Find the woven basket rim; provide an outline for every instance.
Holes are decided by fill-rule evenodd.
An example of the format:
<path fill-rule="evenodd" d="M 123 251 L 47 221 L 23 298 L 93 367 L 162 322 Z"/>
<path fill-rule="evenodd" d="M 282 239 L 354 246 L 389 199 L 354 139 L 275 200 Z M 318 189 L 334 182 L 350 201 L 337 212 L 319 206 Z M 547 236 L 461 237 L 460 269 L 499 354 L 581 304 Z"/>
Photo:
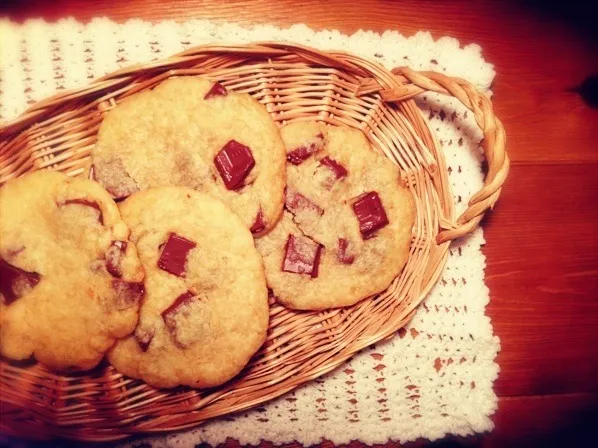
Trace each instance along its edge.
<path fill-rule="evenodd" d="M 307 46 L 284 42 L 260 42 L 252 44 L 198 46 L 165 59 L 123 68 L 100 78 L 85 86 L 60 93 L 31 106 L 19 117 L 0 126 L 0 184 L 29 170 L 51 168 L 78 174 L 93 142 L 104 111 L 114 107 L 117 101 L 135 92 L 149 88 L 169 77 L 201 74 L 214 75 L 239 91 L 247 88 L 264 103 L 276 121 L 285 121 L 285 110 L 279 110 L 276 101 L 260 96 L 271 85 L 296 77 L 302 81 L 317 83 L 320 75 L 329 79 L 332 89 L 326 98 L 339 101 L 339 106 L 321 105 L 316 119 L 361 128 L 372 142 L 403 169 L 406 182 L 414 195 L 422 198 L 411 251 L 415 261 L 408 274 L 402 273 L 385 293 L 345 309 L 294 314 L 277 305 L 272 305 L 270 341 L 239 378 L 211 391 L 159 391 L 107 369 L 78 376 L 50 373 L 37 364 L 24 366 L 0 360 L 0 430 L 10 434 L 30 435 L 34 427 L 42 437 L 58 436 L 82 440 L 115 440 L 132 434 L 188 428 L 213 417 L 248 408 L 280 395 L 339 366 L 358 351 L 393 334 L 407 322 L 439 276 L 448 254 L 448 242 L 472 232 L 498 198 L 509 169 L 504 128 L 493 112 L 490 100 L 465 80 L 431 72 L 416 72 L 406 67 L 387 70 L 378 63 L 344 51 L 320 51 Z M 472 112 L 484 136 L 482 146 L 489 165 L 483 188 L 470 199 L 468 209 L 455 220 L 442 151 L 412 98 L 427 91 L 453 96 Z M 106 402 L 114 416 L 101 408 L 97 409 L 72 389 L 75 385 Z M 291 362 L 301 356 L 311 356 L 289 373 L 274 360 L 277 353 Z M 263 87 L 253 79 L 249 67 L 265 79 Z M 330 342 L 332 334 L 346 339 L 342 346 Z M 366 318 L 369 312 L 385 317 L 379 322 Z M 369 107 L 381 116 L 358 115 Z M 67 409 L 69 400 L 80 406 L 81 411 Z M 299 356 L 287 347 L 296 342 Z M 311 354 L 304 349 L 306 342 L 314 345 Z M 289 116 L 293 119 L 304 119 L 309 115 Z M 290 336 L 283 335 L 282 328 L 291 331 Z M 385 141 L 395 142 L 387 148 Z M 276 366 L 276 382 L 272 378 Z M 312 331 L 316 324 L 321 331 Z"/>

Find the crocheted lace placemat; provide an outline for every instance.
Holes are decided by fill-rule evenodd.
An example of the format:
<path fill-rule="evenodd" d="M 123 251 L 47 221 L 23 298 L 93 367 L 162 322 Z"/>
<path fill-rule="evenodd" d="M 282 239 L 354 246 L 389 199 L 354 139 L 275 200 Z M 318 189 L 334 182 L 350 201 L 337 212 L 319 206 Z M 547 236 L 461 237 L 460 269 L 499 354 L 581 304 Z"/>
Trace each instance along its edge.
<path fill-rule="evenodd" d="M 220 418 L 188 431 L 144 439 L 153 447 L 193 446 L 201 441 L 216 445 L 231 437 L 245 444 L 256 444 L 263 440 L 281 443 L 296 441 L 308 445 L 327 439 L 339 444 L 357 439 L 367 443 L 383 443 L 391 440 L 405 442 L 421 437 L 433 440 L 448 434 L 467 435 L 492 429 L 491 416 L 498 406 L 493 384 L 500 369 L 494 361 L 500 346 L 484 309 L 490 297 L 484 282 L 485 257 L 480 251 L 484 242 L 482 229 L 478 229 L 472 235 L 453 244 L 443 275 L 408 326 L 389 341 L 364 350 L 339 369 L 273 401 L 252 410 Z M 315 32 L 302 24 L 283 29 L 272 26 L 245 28 L 232 24 L 217 24 L 205 21 L 151 23 L 135 20 L 120 25 L 105 19 L 97 19 L 85 25 L 69 19 L 48 25 L 42 21 L 31 21 L 21 25 L 0 19 L 0 122 L 15 117 L 31 103 L 61 90 L 80 86 L 119 67 L 166 57 L 195 45 L 213 42 L 234 43 L 273 40 L 293 41 L 318 48 L 347 50 L 378 61 L 390 68 L 406 64 L 417 70 L 434 70 L 466 79 L 487 92 L 494 77 L 493 66 L 484 60 L 478 45 L 461 46 L 457 40 L 447 37 L 434 41 L 426 31 L 407 38 L 395 31 L 387 31 L 382 34 L 359 31 L 350 37 L 334 31 Z M 480 134 L 473 119 L 456 100 L 425 93 L 418 101 L 443 147 L 449 168 L 449 177 L 458 212 L 463 211 L 469 198 L 482 186 Z M 138 440 L 122 446 L 136 446 Z"/>

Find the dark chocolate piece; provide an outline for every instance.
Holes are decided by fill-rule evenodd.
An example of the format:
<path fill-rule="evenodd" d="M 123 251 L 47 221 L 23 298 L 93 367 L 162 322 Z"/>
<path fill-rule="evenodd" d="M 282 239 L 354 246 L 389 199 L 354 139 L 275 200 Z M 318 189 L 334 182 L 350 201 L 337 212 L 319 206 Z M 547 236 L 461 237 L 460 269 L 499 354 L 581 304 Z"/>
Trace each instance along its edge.
<path fill-rule="evenodd" d="M 371 237 L 374 232 L 387 225 L 389 222 L 383 206 L 377 192 L 373 191 L 361 195 L 353 204 L 353 208 L 360 225 L 360 230 L 365 240 Z"/>
<path fill-rule="evenodd" d="M 320 160 L 320 165 L 325 167 L 329 169 L 331 173 L 329 177 L 326 182 L 326 186 L 329 190 L 335 182 L 340 179 L 347 176 L 348 172 L 343 165 L 332 159 L 327 156 Z"/>
<path fill-rule="evenodd" d="M 307 237 L 303 236 L 296 237 L 290 233 L 285 246 L 285 252 L 283 260 L 282 269 L 285 272 L 303 274 L 307 274 L 314 278 L 318 277 L 319 264 L 323 245 L 319 244 Z"/>
<path fill-rule="evenodd" d="M 179 296 L 169 307 L 164 310 L 161 314 L 163 318 L 167 324 L 166 320 L 174 317 L 174 316 L 179 310 L 179 308 L 192 301 L 192 299 L 197 296 L 190 291 L 187 291 Z"/>
<path fill-rule="evenodd" d="M 287 161 L 292 164 L 299 165 L 307 159 L 313 154 L 322 149 L 323 145 L 323 141 L 324 137 L 322 133 L 318 133 L 316 137 L 318 141 L 313 142 L 308 145 L 302 145 L 291 151 L 287 155 Z"/>
<path fill-rule="evenodd" d="M 172 337 L 174 344 L 180 348 L 184 348 L 188 345 L 178 337 L 177 330 L 177 317 L 181 312 L 183 316 L 187 314 L 185 310 L 186 306 L 199 298 L 192 291 L 187 291 L 179 296 L 170 306 L 161 313 L 164 323 Z"/>
<path fill-rule="evenodd" d="M 230 140 L 219 152 L 214 159 L 214 163 L 227 189 L 234 190 L 241 188 L 245 179 L 251 170 L 255 165 L 255 161 L 252 155 L 250 148 L 234 140 Z"/>
<path fill-rule="evenodd" d="M 106 270 L 112 275 L 119 278 L 122 277 L 122 271 L 121 264 L 125 256 L 127 246 L 127 242 L 121 241 L 113 241 L 111 245 L 106 253 Z"/>
<path fill-rule="evenodd" d="M 197 246 L 195 243 L 171 232 L 164 246 L 160 257 L 158 261 L 158 266 L 162 269 L 174 275 L 181 277 L 185 277 L 185 268 L 188 252 Z"/>
<path fill-rule="evenodd" d="M 345 264 L 353 264 L 355 257 L 355 255 L 349 253 L 348 249 L 349 243 L 348 239 L 342 238 L 338 238 L 338 244 L 337 259 L 341 262 Z"/>
<path fill-rule="evenodd" d="M 41 275 L 35 272 L 29 272 L 21 269 L 8 263 L 4 259 L 0 258 L 0 292 L 4 298 L 5 305 L 9 305 L 24 295 L 38 284 L 41 278 Z"/>
<path fill-rule="evenodd" d="M 291 213 L 295 214 L 299 212 L 311 210 L 317 213 L 321 216 L 324 212 L 322 208 L 309 199 L 298 192 L 287 189 L 285 200 L 285 206 Z"/>
<path fill-rule="evenodd" d="M 225 87 L 220 84 L 220 83 L 216 82 L 204 97 L 205 100 L 215 97 L 222 96 L 227 96 L 228 93 Z"/>
<path fill-rule="evenodd" d="M 308 146 L 302 146 L 295 149 L 287 154 L 287 161 L 295 165 L 299 165 L 312 155 L 315 151 L 316 147 L 314 143 L 313 143 Z"/>
<path fill-rule="evenodd" d="M 250 230 L 253 234 L 261 232 L 265 228 L 266 224 L 265 225 L 264 218 L 262 208 L 260 207 L 257 215 L 255 220 L 250 229 Z"/>
<path fill-rule="evenodd" d="M 116 278 L 112 280 L 112 285 L 117 295 L 118 299 L 116 302 L 118 310 L 123 310 L 137 305 L 142 299 L 145 293 L 144 282 L 128 282 Z"/>
<path fill-rule="evenodd" d="M 317 278 L 319 273 L 319 268 L 321 257 L 323 247 L 320 243 L 319 245 L 318 243 L 315 256 L 313 263 L 313 269 L 311 275 L 312 278 Z"/>
<path fill-rule="evenodd" d="M 116 187 L 112 186 L 103 186 L 110 194 L 114 200 L 118 202 L 120 200 L 125 199 L 129 196 L 141 190 L 137 187 L 127 186 L 120 186 Z"/>
<path fill-rule="evenodd" d="M 140 190 L 134 180 L 128 174 L 120 157 L 113 159 L 92 165 L 94 179 L 104 187 L 111 195 L 116 200 L 123 199 Z"/>
<path fill-rule="evenodd" d="M 136 330 L 134 334 L 134 338 L 143 352 L 147 351 L 152 340 L 154 336 L 154 330 L 150 330 L 144 329 L 146 330 Z"/>

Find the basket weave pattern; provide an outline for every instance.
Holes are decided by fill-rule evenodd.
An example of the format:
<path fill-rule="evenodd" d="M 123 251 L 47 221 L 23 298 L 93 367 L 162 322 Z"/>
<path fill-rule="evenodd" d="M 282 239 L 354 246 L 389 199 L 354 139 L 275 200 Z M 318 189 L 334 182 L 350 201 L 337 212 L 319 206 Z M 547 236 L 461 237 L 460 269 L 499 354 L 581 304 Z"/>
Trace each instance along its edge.
<path fill-rule="evenodd" d="M 348 126 L 362 130 L 375 148 L 401 167 L 405 182 L 414 195 L 418 211 L 408 263 L 403 272 L 384 293 L 344 309 L 319 312 L 299 312 L 286 309 L 273 302 L 270 308 L 270 326 L 267 341 L 243 372 L 231 382 L 211 390 L 176 389 L 165 391 L 123 376 L 106 364 L 88 373 L 54 374 L 38 364 L 0 361 L 0 432 L 45 437 L 58 436 L 82 440 L 113 440 L 137 433 L 182 429 L 214 417 L 248 408 L 280 395 L 339 366 L 357 351 L 393 334 L 407 322 L 438 277 L 446 259 L 449 241 L 471 232 L 497 200 L 509 167 L 503 126 L 493 113 L 490 101 L 465 81 L 430 72 L 414 72 L 407 68 L 394 69 L 392 73 L 377 64 L 351 54 L 336 52 L 321 52 L 307 47 L 276 43 L 248 45 L 198 47 L 164 60 L 119 70 L 83 88 L 60 94 L 34 105 L 19 118 L 0 127 L 0 183 L 32 170 L 55 169 L 74 175 L 81 174 L 88 161 L 104 112 L 129 95 L 151 87 L 171 76 L 208 75 L 236 91 L 249 93 L 266 106 L 276 123 L 315 119 L 334 125 Z M 471 199 L 467 210 L 455 220 L 442 151 L 412 98 L 428 90 L 454 96 L 473 112 L 484 135 L 483 146 L 489 169 L 483 189 Z"/>

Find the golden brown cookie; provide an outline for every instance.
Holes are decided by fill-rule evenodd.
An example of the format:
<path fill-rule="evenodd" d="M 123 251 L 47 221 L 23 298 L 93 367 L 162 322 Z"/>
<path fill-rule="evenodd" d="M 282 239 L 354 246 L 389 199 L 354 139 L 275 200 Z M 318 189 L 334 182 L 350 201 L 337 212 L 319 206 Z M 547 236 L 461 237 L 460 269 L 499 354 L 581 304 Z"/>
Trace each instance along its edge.
<path fill-rule="evenodd" d="M 123 198 L 137 191 L 159 186 L 186 186 L 215 196 L 227 203 L 254 234 L 261 235 L 274 225 L 282 211 L 285 180 L 285 152 L 277 127 L 264 107 L 249 95 L 228 91 L 219 84 L 202 77 L 169 78 L 152 90 L 135 94 L 107 113 L 99 130 L 97 143 L 92 152 L 94 177 L 116 198 Z"/>
<path fill-rule="evenodd" d="M 157 387 L 173 387 L 180 385 L 207 387 L 219 385 L 239 373 L 264 341 L 268 325 L 267 289 L 261 260 L 254 246 L 251 234 L 236 215 L 219 200 L 191 189 L 182 187 L 159 187 L 136 193 L 119 205 L 123 218 L 131 228 L 132 240 L 136 243 L 146 274 L 146 297 L 141 308 L 139 323 L 133 335 L 118 342 L 108 356 L 109 361 L 122 373 L 145 381 Z"/>
<path fill-rule="evenodd" d="M 330 127 L 314 122 L 299 122 L 283 127 L 282 134 L 287 153 L 287 182 L 285 209 L 282 219 L 269 234 L 256 241 L 256 245 L 264 260 L 268 284 L 279 301 L 290 308 L 314 310 L 352 305 L 362 299 L 384 290 L 402 270 L 408 258 L 415 213 L 415 205 L 411 194 L 401 183 L 399 169 L 386 158 L 374 152 L 366 138 L 360 131 L 348 128 Z"/>
<path fill-rule="evenodd" d="M 117 206 L 107 192 L 96 183 L 89 180 L 71 178 L 61 173 L 44 171 L 33 173 L 6 183 L 0 190 L 0 351 L 2 355 L 15 360 L 27 359 L 32 355 L 41 362 L 53 368 L 64 369 L 88 369 L 94 367 L 117 339 L 126 336 L 135 328 L 139 304 L 144 292 L 143 271 L 134 246 L 129 242 L 129 229 L 121 219 Z"/>

